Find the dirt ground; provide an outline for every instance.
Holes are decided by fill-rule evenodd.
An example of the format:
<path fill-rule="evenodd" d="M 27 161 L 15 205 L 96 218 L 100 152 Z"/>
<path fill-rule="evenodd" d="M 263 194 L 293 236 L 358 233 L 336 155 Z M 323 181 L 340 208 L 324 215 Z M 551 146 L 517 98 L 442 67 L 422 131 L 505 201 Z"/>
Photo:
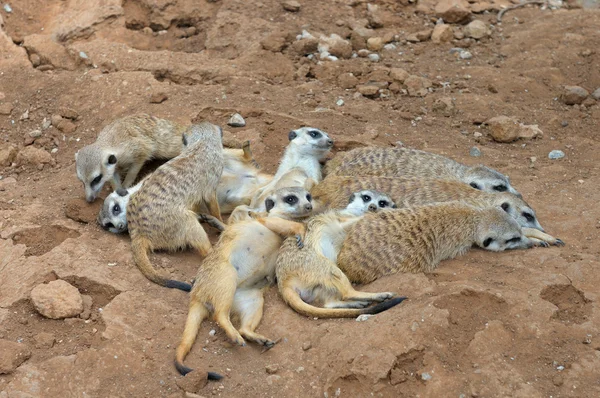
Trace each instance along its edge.
<path fill-rule="evenodd" d="M 233 347 L 215 323 L 206 321 L 186 362 L 190 367 L 217 371 L 227 376 L 192 392 L 202 396 L 245 397 L 367 397 L 600 397 L 600 343 L 599 272 L 600 190 L 600 104 L 590 96 L 582 104 L 565 105 L 564 86 L 579 86 L 591 93 L 600 87 L 600 14 L 594 1 L 573 2 L 555 11 L 536 6 L 508 11 L 498 25 L 495 11 L 511 4 L 508 0 L 462 1 L 444 16 L 484 21 L 490 34 L 478 40 L 460 37 L 467 31 L 464 22 L 451 24 L 450 40 L 436 43 L 427 37 L 448 1 L 372 1 L 378 10 L 360 0 L 300 0 L 300 11 L 287 11 L 278 0 L 12 0 L 10 13 L 0 8 L 0 192 L 0 339 L 20 343 L 32 355 L 14 371 L 0 375 L 0 397 L 185 397 L 182 382 L 172 363 L 189 303 L 185 292 L 161 288 L 145 279 L 132 262 L 128 237 L 109 234 L 97 226 L 94 219 L 102 200 L 86 206 L 83 189 L 75 174 L 74 152 L 93 141 L 102 127 L 116 118 L 141 111 L 186 123 L 204 118 L 221 125 L 239 139 L 251 139 L 256 158 L 266 171 L 274 171 L 290 130 L 307 124 L 327 131 L 342 146 L 370 144 L 388 146 L 397 143 L 442 154 L 468 164 L 484 163 L 505 173 L 534 209 L 547 232 L 564 240 L 567 246 L 498 253 L 473 249 L 466 256 L 444 262 L 431 274 L 395 274 L 360 288 L 372 291 L 394 291 L 409 297 L 402 305 L 365 321 L 312 319 L 300 316 L 284 305 L 274 288 L 268 290 L 260 333 L 282 341 L 264 354 L 257 346 Z M 38 314 L 28 298 L 33 287 L 59 277 L 94 299 L 90 319 L 50 320 Z M 338 60 L 320 59 L 314 40 L 296 41 L 304 29 L 317 38 L 335 33 L 352 43 L 354 53 L 365 48 L 366 37 L 384 37 L 378 63 L 367 57 L 351 57 L 343 45 Z M 527 125 L 539 125 L 544 137 L 507 143 L 494 142 L 484 121 L 503 114 Z M 190 251 L 175 254 L 157 253 L 152 258 L 154 265 L 178 278 L 192 279 L 202 259 Z M 240 111 L 248 124 L 243 128 L 225 127 L 231 113 Z M 473 55 L 468 60 L 449 50 L 459 46 Z M 549 160 L 550 150 L 564 151 L 563 159 Z M 151 96 L 168 97 L 162 103 L 151 103 Z M 482 157 L 469 156 L 474 145 Z"/>

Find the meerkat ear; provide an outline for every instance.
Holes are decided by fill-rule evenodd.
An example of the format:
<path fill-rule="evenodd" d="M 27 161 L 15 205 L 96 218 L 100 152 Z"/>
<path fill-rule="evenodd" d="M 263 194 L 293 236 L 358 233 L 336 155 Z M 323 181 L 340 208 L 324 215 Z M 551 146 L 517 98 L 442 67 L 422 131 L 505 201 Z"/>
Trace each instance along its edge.
<path fill-rule="evenodd" d="M 296 131 L 293 130 L 289 132 L 288 137 L 289 141 L 291 141 L 297 137 L 297 135 Z"/>
<path fill-rule="evenodd" d="M 268 198 L 265 200 L 265 204 L 266 210 L 268 213 L 273 207 L 274 209 L 275 204 L 274 200 L 270 198 Z"/>
<path fill-rule="evenodd" d="M 397 207 L 398 206 L 394 203 L 392 206 L 393 209 L 396 209 Z"/>
<path fill-rule="evenodd" d="M 113 154 L 111 154 L 108 158 L 108 164 L 113 165 L 117 163 L 117 159 L 115 155 Z"/>
<path fill-rule="evenodd" d="M 182 142 L 185 147 L 186 145 L 187 147 L 188 143 L 185 133 L 183 133 L 182 136 Z"/>
<path fill-rule="evenodd" d="M 354 200 L 356 195 L 354 192 L 350 197 L 348 203 L 352 203 Z"/>
<path fill-rule="evenodd" d="M 127 189 L 123 188 L 119 188 L 115 191 L 119 196 L 124 197 L 128 195 L 128 193 Z"/>
<path fill-rule="evenodd" d="M 501 208 L 506 212 L 508 212 L 510 208 L 510 204 L 507 202 L 505 202 L 501 204 Z"/>

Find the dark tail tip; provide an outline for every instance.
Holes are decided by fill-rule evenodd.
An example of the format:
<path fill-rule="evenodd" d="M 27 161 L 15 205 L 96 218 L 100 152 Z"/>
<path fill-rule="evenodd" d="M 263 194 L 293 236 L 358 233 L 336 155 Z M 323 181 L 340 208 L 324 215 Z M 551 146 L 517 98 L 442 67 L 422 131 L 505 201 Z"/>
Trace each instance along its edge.
<path fill-rule="evenodd" d="M 166 280 L 165 285 L 165 287 L 169 288 L 173 288 L 188 292 L 190 292 L 192 288 L 192 285 L 188 283 L 174 280 Z"/>
<path fill-rule="evenodd" d="M 208 372 L 208 380 L 219 380 L 223 379 L 223 376 L 217 373 L 213 372 Z"/>
<path fill-rule="evenodd" d="M 377 314 L 385 311 L 399 304 L 403 301 L 407 299 L 407 297 L 395 297 L 391 299 L 377 304 L 371 307 L 367 308 L 365 313 L 368 314 Z"/>
<path fill-rule="evenodd" d="M 184 376 L 194 370 L 188 367 L 187 367 L 181 363 L 176 360 L 175 361 L 174 363 L 176 368 L 181 375 Z"/>

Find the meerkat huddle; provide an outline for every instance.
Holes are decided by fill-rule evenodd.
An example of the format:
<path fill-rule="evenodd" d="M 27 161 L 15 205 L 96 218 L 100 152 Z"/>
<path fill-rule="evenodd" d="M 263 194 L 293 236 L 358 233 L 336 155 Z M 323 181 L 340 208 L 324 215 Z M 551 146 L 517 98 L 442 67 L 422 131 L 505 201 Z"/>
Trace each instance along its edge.
<path fill-rule="evenodd" d="M 381 313 L 406 300 L 392 292 L 371 293 L 356 290 L 351 283 L 368 283 L 393 272 L 430 272 L 442 261 L 462 254 L 474 246 L 493 251 L 565 244 L 544 232 L 534 212 L 504 174 L 485 166 L 467 166 L 446 157 L 414 149 L 370 147 L 339 153 L 321 168 L 334 143 L 326 132 L 307 126 L 288 132 L 289 141 L 275 175 L 263 174 L 254 159 L 248 141 L 239 148 L 224 148 L 221 128 L 206 121 L 189 127 L 143 114 L 118 119 L 102 129 L 96 142 L 81 149 L 76 155 L 77 178 L 83 183 L 87 201 L 95 200 L 107 180 L 115 191 L 105 198 L 97 220 L 104 229 L 114 233 L 129 232 L 134 262 L 145 277 L 157 284 L 190 292 L 189 310 L 182 338 L 176 350 L 175 367 L 183 376 L 192 370 L 183 364 L 203 320 L 211 315 L 234 344 L 245 345 L 247 340 L 271 349 L 276 341 L 255 332 L 263 316 L 264 290 L 276 282 L 283 301 L 300 314 L 312 317 L 338 318 Z M 151 264 L 148 254 L 155 249 L 176 250 L 189 246 L 204 257 L 193 284 L 163 277 Z M 144 163 L 154 158 L 169 160 L 152 173 L 133 185 Z M 221 233 L 213 248 L 201 223 L 207 223 Z M 209 371 L 208 378 L 216 381 L 223 376 Z M 222 214 L 230 214 L 226 225 Z"/>

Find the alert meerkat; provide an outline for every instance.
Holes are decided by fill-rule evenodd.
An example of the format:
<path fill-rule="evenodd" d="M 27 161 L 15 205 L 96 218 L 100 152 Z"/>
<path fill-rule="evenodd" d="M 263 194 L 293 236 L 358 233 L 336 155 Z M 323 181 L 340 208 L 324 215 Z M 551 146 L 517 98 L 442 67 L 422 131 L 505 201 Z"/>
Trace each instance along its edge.
<path fill-rule="evenodd" d="M 339 153 L 324 166 L 324 175 L 351 176 L 408 177 L 431 178 L 459 181 L 472 186 L 473 188 L 488 192 L 508 192 L 521 196 L 510 184 L 508 177 L 497 171 L 483 165 L 473 166 L 467 166 L 443 156 L 415 149 L 399 148 L 388 148 L 370 147 L 368 148 L 358 148 L 347 152 Z"/>
<path fill-rule="evenodd" d="M 142 273 L 150 280 L 162 286 L 190 291 L 190 284 L 168 279 L 160 275 L 151 265 L 147 252 L 159 249 L 174 250 L 188 246 L 192 247 L 205 257 L 211 250 L 211 245 L 206 233 L 197 220 L 200 206 L 207 207 L 211 215 L 222 221 L 216 191 L 223 167 L 222 129 L 206 121 L 192 126 L 184 133 L 184 140 L 189 143 L 179 156 L 165 163 L 146 179 L 138 192 L 132 196 L 127 207 L 127 218 L 134 261 Z"/>
<path fill-rule="evenodd" d="M 301 248 L 293 238 L 286 239 L 281 248 L 277 257 L 276 274 L 279 291 L 285 302 L 297 312 L 305 316 L 329 318 L 354 317 L 363 314 L 377 314 L 399 304 L 406 297 L 396 297 L 392 292 L 372 293 L 356 291 L 348 279 L 335 263 L 346 233 L 368 211 L 375 212 L 381 209 L 392 208 L 394 203 L 387 195 L 371 190 L 362 190 L 351 195 L 347 207 L 341 211 L 330 211 L 312 217 L 307 221 L 305 237 Z M 380 303 L 370 307 L 373 302 Z"/>
<path fill-rule="evenodd" d="M 474 245 L 490 251 L 502 251 L 512 249 L 525 249 L 535 246 L 562 245 L 561 241 L 534 229 L 521 227 L 513 218 L 499 207 L 477 208 L 461 202 L 449 202 L 411 208 L 386 211 L 364 216 L 348 233 L 338 256 L 337 266 L 354 282 L 368 283 L 384 275 L 399 271 L 408 272 L 429 272 L 436 268 L 442 260 L 450 259 L 463 254 Z"/>
<path fill-rule="evenodd" d="M 277 171 L 270 183 L 258 190 L 250 204 L 251 208 L 259 209 L 257 211 L 264 211 L 264 199 L 277 189 L 291 186 L 302 187 L 308 190 L 314 185 L 322 180 L 321 164 L 320 163 L 327 155 L 333 145 L 333 140 L 323 131 L 310 127 L 305 127 L 290 131 L 288 135 L 289 143 L 285 151 Z"/>
<path fill-rule="evenodd" d="M 86 199 L 89 203 L 94 201 L 106 182 L 110 181 L 114 190 L 123 187 L 128 188 L 133 184 L 144 163 L 152 159 L 171 159 L 180 154 L 182 147 L 181 136 L 186 127 L 170 121 L 145 114 L 122 117 L 114 121 L 102 129 L 95 142 L 79 150 L 75 155 L 77 177 L 84 185 Z M 122 184 L 121 179 L 122 173 L 126 174 Z"/>
<path fill-rule="evenodd" d="M 268 215 L 264 220 L 265 225 L 253 219 L 228 226 L 221 235 L 213 250 L 204 260 L 198 272 L 190 297 L 189 311 L 181 341 L 176 351 L 175 367 L 183 376 L 192 370 L 183 363 L 195 340 L 202 321 L 212 313 L 214 319 L 225 332 L 230 340 L 239 345 L 245 345 L 244 338 L 268 347 L 274 345 L 273 341 L 255 332 L 262 317 L 263 301 L 263 289 L 274 281 L 276 256 L 284 236 L 295 235 L 300 240 L 304 233 L 304 225 L 289 220 L 302 219 L 310 215 L 312 208 L 309 194 L 305 189 L 297 188 L 281 188 L 266 199 L 266 207 Z M 241 325 L 238 332 L 232 324 L 230 318 L 231 312 L 239 318 Z M 213 373 L 212 378 L 217 378 Z"/>
<path fill-rule="evenodd" d="M 535 212 L 522 198 L 507 192 L 491 193 L 475 189 L 461 182 L 435 179 L 420 179 L 414 178 L 392 177 L 358 176 L 354 177 L 329 176 L 311 190 L 315 209 L 326 207 L 335 209 L 344 208 L 347 196 L 356 191 L 369 188 L 387 193 L 400 208 L 459 200 L 477 207 L 499 206 L 516 220 L 523 227 L 533 228 L 544 231 L 537 218 Z"/>

